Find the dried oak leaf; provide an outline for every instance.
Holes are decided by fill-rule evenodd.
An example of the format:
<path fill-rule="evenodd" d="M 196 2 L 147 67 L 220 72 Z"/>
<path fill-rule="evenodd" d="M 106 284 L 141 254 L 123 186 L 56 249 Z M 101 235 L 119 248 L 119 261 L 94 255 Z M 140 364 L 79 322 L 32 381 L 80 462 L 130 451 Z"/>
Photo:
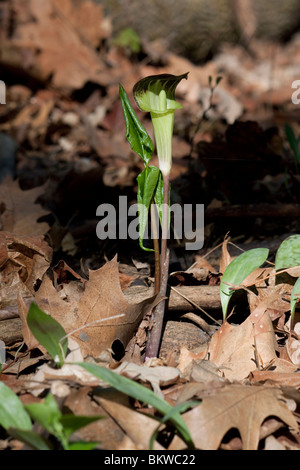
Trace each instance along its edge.
<path fill-rule="evenodd" d="M 1 229 L 7 232 L 11 232 L 20 236 L 37 237 L 46 233 L 49 229 L 49 225 L 45 222 L 37 222 L 39 218 L 49 213 L 40 206 L 41 205 L 35 203 L 38 197 L 44 193 L 46 187 L 42 186 L 24 191 L 20 187 L 18 181 L 13 181 L 11 177 L 7 177 L 0 185 L 0 217 Z"/>
<path fill-rule="evenodd" d="M 20 236 L 4 231 L 0 233 L 0 254 L 1 258 L 0 265 L 0 308 L 16 305 L 17 298 L 19 294 L 24 298 L 32 298 L 35 292 L 35 288 L 38 282 L 41 281 L 44 274 L 49 267 L 52 256 L 52 250 L 42 236 L 35 237 Z"/>
<path fill-rule="evenodd" d="M 45 274 L 40 287 L 36 293 L 35 300 L 39 307 L 58 321 L 64 328 L 66 332 L 78 342 L 84 356 L 90 355 L 96 357 L 103 351 L 112 347 L 114 342 L 125 348 L 135 332 L 144 316 L 158 303 L 157 297 L 151 297 L 135 304 L 127 301 L 121 289 L 117 258 L 115 257 L 112 261 L 108 262 L 98 270 L 90 270 L 88 281 L 76 280 L 64 285 L 58 290 L 54 286 L 52 280 Z"/>
<path fill-rule="evenodd" d="M 153 419 L 145 414 L 138 412 L 131 408 L 129 397 L 115 390 L 110 389 L 106 390 L 103 389 L 95 394 L 94 398 L 114 420 L 126 434 L 129 439 L 133 442 L 137 449 L 142 450 L 148 450 L 151 437 L 157 428 L 157 421 Z M 163 447 L 155 440 L 153 448 L 155 450 L 163 450 Z M 119 449 L 124 450 L 124 442 L 122 442 Z"/>
<path fill-rule="evenodd" d="M 285 366 L 284 370 L 268 370 L 264 370 L 254 371 L 251 375 L 250 379 L 252 383 L 266 383 L 275 384 L 279 386 L 290 387 L 294 389 L 300 389 L 300 380 L 299 373 L 295 373 L 297 368 L 289 362 L 281 360 L 282 366 L 286 365 Z"/>
<path fill-rule="evenodd" d="M 92 47 L 97 48 L 103 39 L 110 36 L 111 32 L 110 22 L 103 17 L 103 13 L 101 5 L 96 5 L 92 0 L 76 0 L 71 2 L 68 0 L 67 1 L 55 0 L 55 3 L 61 12 L 75 28 L 82 39 L 83 42 L 89 43 Z"/>
<path fill-rule="evenodd" d="M 263 368 L 272 364 L 278 368 L 282 369 L 282 365 L 276 354 L 276 340 L 272 320 L 272 312 L 274 307 L 279 311 L 285 311 L 289 308 L 285 298 L 288 286 L 284 285 L 266 288 L 264 295 L 255 296 L 255 301 L 250 302 L 252 311 L 245 321 L 239 325 L 230 324 L 227 320 L 221 327 L 212 337 L 207 351 L 212 362 L 216 365 L 221 368 L 225 377 L 230 380 L 241 380 L 249 376 L 249 374 L 257 369 Z"/>
<path fill-rule="evenodd" d="M 225 322 L 217 332 L 212 336 L 211 341 L 208 347 L 208 351 L 210 360 L 221 369 L 225 377 L 230 380 L 241 380 L 247 377 L 253 371 L 260 367 L 268 365 L 277 359 L 275 347 L 275 336 L 273 326 L 269 315 L 266 310 L 267 306 L 266 302 L 261 302 L 258 306 L 244 322 L 239 325 L 235 325 Z"/>
<path fill-rule="evenodd" d="M 64 406 L 71 411 L 74 415 L 89 416 L 101 416 L 104 418 L 96 421 L 76 431 L 72 438 L 77 441 L 91 441 L 100 443 L 98 448 L 105 449 L 116 450 L 124 438 L 124 431 L 109 415 L 99 403 L 91 395 L 91 388 L 86 386 L 80 387 L 72 388 L 69 395 L 64 402 Z"/>
<path fill-rule="evenodd" d="M 1 59 L 2 63 L 21 68 L 30 75 L 43 81 L 50 79 L 55 87 L 61 87 L 66 90 L 80 89 L 88 81 L 104 84 L 103 79 L 107 83 L 110 75 L 104 71 L 103 66 L 94 46 L 107 36 L 107 22 L 103 24 L 102 6 L 89 3 L 86 6 L 83 2 L 75 8 L 70 0 L 45 0 L 41 2 L 37 0 L 20 0 L 13 1 L 14 21 L 14 29 L 6 31 L 6 36 L 0 47 Z"/>
<path fill-rule="evenodd" d="M 249 386 L 234 384 L 230 384 L 218 390 L 216 394 L 203 397 L 202 403 L 183 415 L 183 417 L 189 429 L 196 448 L 204 450 L 217 450 L 224 436 L 230 429 L 235 428 L 239 430 L 243 444 L 243 450 L 257 450 L 259 442 L 259 435 L 261 426 L 264 420 L 270 416 L 276 416 L 294 430 L 298 432 L 298 424 L 294 416 L 285 403 L 283 396 L 280 390 L 275 388 L 263 386 Z M 179 450 L 179 438 L 175 436 L 168 450 Z"/>

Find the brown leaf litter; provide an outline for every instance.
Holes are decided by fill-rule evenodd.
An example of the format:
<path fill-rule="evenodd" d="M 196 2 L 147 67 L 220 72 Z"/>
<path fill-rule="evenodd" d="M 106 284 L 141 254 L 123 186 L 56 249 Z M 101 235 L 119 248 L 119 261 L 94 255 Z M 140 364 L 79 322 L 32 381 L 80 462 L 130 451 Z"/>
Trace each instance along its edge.
<path fill-rule="evenodd" d="M 55 0 L 46 0 L 42 2 L 35 0 L 25 1 L 12 1 L 15 21 L 13 31 L 7 30 L 1 44 L 1 62 L 14 66 L 22 64 L 23 68 L 31 73 L 35 78 L 43 81 L 52 76 L 53 85 L 64 88 L 68 90 L 82 87 L 89 80 L 99 83 L 107 82 L 109 77 L 103 73 L 103 68 L 94 49 L 109 33 L 108 23 L 104 21 L 101 7 L 94 4 L 90 1 L 84 2 L 74 11 L 70 0 L 62 2 Z"/>
<path fill-rule="evenodd" d="M 35 301 L 40 308 L 50 315 L 62 325 L 68 335 L 74 338 L 78 343 L 84 356 L 98 357 L 101 352 L 108 349 L 113 349 L 113 345 L 117 343 L 124 349 L 126 348 L 142 320 L 151 310 L 159 300 L 154 297 L 150 297 L 139 303 L 129 303 L 122 292 L 120 284 L 117 257 L 108 262 L 101 268 L 95 271 L 90 270 L 88 280 L 80 279 L 65 284 L 61 284 L 56 288 L 49 276 L 45 275 L 39 288 L 35 295 Z"/>

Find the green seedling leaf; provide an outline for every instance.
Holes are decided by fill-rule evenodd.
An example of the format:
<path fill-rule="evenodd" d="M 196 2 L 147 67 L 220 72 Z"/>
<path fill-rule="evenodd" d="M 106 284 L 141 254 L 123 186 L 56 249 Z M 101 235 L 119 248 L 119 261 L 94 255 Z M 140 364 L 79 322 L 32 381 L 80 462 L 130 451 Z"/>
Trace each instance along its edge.
<path fill-rule="evenodd" d="M 100 419 L 104 419 L 104 417 L 100 416 L 78 416 L 71 414 L 65 414 L 67 415 L 62 415 L 60 421 L 63 427 L 64 433 L 67 438 L 68 438 L 76 431 L 87 425 Z M 82 442 L 79 443 L 82 444 Z"/>
<path fill-rule="evenodd" d="M 28 326 L 35 337 L 47 351 L 55 362 L 61 366 L 62 366 L 67 352 L 68 344 L 67 338 L 60 340 L 66 336 L 66 333 L 62 326 L 52 317 L 41 310 L 36 304 L 32 303 L 29 309 L 27 320 Z"/>
<path fill-rule="evenodd" d="M 109 384 L 117 390 L 128 395 L 129 396 L 152 406 L 163 415 L 165 415 L 173 410 L 172 406 L 153 392 L 153 391 L 130 379 L 122 376 L 108 369 L 94 364 L 86 363 L 78 363 L 78 365 L 105 382 Z M 170 421 L 176 428 L 189 447 L 194 447 L 190 434 L 185 422 L 179 412 L 177 412 L 170 417 Z"/>
<path fill-rule="evenodd" d="M 92 450 L 100 444 L 97 442 L 90 442 L 81 441 L 77 442 L 73 442 L 68 445 L 68 450 L 72 451 L 81 450 L 83 451 Z"/>
<path fill-rule="evenodd" d="M 286 123 L 285 126 L 285 133 L 290 146 L 294 154 L 295 159 L 298 164 L 300 163 L 299 141 L 296 137 L 293 130 L 290 125 Z"/>
<path fill-rule="evenodd" d="M 262 265 L 266 260 L 270 251 L 265 248 L 259 248 L 257 249 L 253 249 L 243 253 L 233 260 L 227 267 L 222 277 L 220 288 L 221 303 L 222 307 L 224 321 L 225 321 L 230 300 L 234 292 L 231 286 L 239 286 L 246 278 L 249 275 L 256 269 Z"/>
<path fill-rule="evenodd" d="M 60 442 L 65 450 L 69 449 L 68 448 L 68 440 L 64 432 L 63 426 L 61 420 L 62 414 L 59 409 L 56 401 L 53 395 L 50 392 L 46 397 L 43 403 L 34 403 L 26 405 L 26 409 L 31 416 L 34 421 L 35 421 L 45 428 L 48 432 L 56 437 Z"/>
<path fill-rule="evenodd" d="M 159 168 L 155 166 L 148 166 L 137 176 L 138 188 L 137 198 L 139 217 L 139 243 L 141 248 L 146 251 L 154 251 L 143 246 L 143 242 L 146 226 L 147 226 L 149 209 L 156 191 L 156 188 L 158 183 L 160 172 Z"/>
<path fill-rule="evenodd" d="M 119 32 L 118 35 L 114 38 L 113 43 L 118 46 L 130 49 L 132 52 L 137 54 L 140 52 L 141 48 L 141 41 L 138 35 L 135 30 L 129 27 L 128 27 Z"/>
<path fill-rule="evenodd" d="M 2 382 L 0 382 L 0 425 L 7 430 L 10 428 L 17 428 L 23 430 L 32 430 L 32 424 L 30 418 L 23 405 L 21 401 L 15 393 L 7 386 Z"/>
<path fill-rule="evenodd" d="M 296 307 L 297 301 L 299 300 L 300 292 L 300 279 L 299 277 L 294 285 L 291 296 L 290 304 L 291 308 L 291 312 L 292 316 L 294 315 Z"/>
<path fill-rule="evenodd" d="M 300 265 L 300 235 L 299 234 L 295 235 L 292 235 L 282 242 L 277 251 L 275 261 L 275 270 L 277 271 L 281 269 L 285 269 L 298 266 Z"/>
<path fill-rule="evenodd" d="M 151 139 L 143 125 L 140 122 L 136 114 L 124 89 L 120 83 L 119 88 L 119 94 L 123 110 L 126 127 L 126 137 L 133 151 L 137 153 L 141 157 L 144 162 L 145 166 L 147 166 L 151 160 L 154 149 L 154 145 Z"/>
<path fill-rule="evenodd" d="M 41 425 L 50 433 L 56 436 L 62 434 L 63 427 L 60 421 L 62 416 L 55 399 L 52 394 L 48 394 L 45 399 L 43 403 L 32 403 L 24 406 L 34 421 L 38 422 Z"/>
<path fill-rule="evenodd" d="M 51 444 L 44 438 L 37 433 L 33 431 L 29 430 L 15 429 L 9 429 L 9 434 L 14 438 L 24 443 L 33 450 L 53 450 L 53 448 Z"/>
<path fill-rule="evenodd" d="M 217 87 L 222 80 L 224 78 L 222 76 L 218 76 L 216 79 L 216 85 Z"/>
<path fill-rule="evenodd" d="M 101 418 L 98 416 L 87 417 L 89 416 L 77 416 L 70 414 L 63 415 L 60 411 L 57 403 L 52 394 L 48 394 L 43 403 L 35 403 L 26 405 L 26 409 L 34 421 L 38 422 L 44 428 L 58 439 L 66 450 L 70 450 L 70 445 L 68 442 L 70 435 L 79 429 Z M 94 446 L 93 442 L 90 446 Z"/>
<path fill-rule="evenodd" d="M 300 292 L 300 279 L 299 277 L 294 285 L 291 296 L 290 304 L 291 312 L 291 324 L 290 329 L 292 330 L 294 327 L 294 317 L 295 313 L 296 305 L 299 300 Z"/>

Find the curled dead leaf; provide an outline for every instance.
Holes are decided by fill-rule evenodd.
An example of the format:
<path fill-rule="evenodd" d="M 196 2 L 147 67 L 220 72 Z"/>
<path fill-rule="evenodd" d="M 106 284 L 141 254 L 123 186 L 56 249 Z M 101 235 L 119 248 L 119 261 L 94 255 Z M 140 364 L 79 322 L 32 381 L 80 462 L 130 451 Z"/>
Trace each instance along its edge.
<path fill-rule="evenodd" d="M 132 409 L 129 405 L 128 397 L 115 390 L 103 390 L 95 395 L 96 402 L 99 402 L 104 409 L 125 432 L 127 436 L 135 445 L 138 450 L 148 450 L 150 441 L 153 433 L 154 433 L 158 425 L 157 421 L 147 416 Z M 155 440 L 153 448 L 155 450 L 163 450 L 163 447 Z M 124 442 L 122 442 L 122 450 L 124 450 Z"/>
<path fill-rule="evenodd" d="M 295 338 L 291 336 L 289 336 L 287 340 L 285 345 L 288 355 L 290 359 L 293 364 L 299 366 L 300 364 L 300 340 Z"/>
<path fill-rule="evenodd" d="M 230 239 L 227 235 L 222 245 L 222 255 L 221 257 L 219 271 L 223 274 L 228 266 L 232 260 L 228 250 L 228 243 L 230 240 Z"/>

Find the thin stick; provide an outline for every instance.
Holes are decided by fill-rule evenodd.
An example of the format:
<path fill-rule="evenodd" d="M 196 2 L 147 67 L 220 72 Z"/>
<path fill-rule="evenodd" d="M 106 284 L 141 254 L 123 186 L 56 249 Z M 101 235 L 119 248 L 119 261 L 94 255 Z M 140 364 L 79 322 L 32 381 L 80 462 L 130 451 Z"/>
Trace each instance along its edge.
<path fill-rule="evenodd" d="M 213 321 L 219 325 L 219 326 L 223 325 L 219 321 L 215 319 L 210 315 L 202 308 L 186 296 L 184 295 L 174 287 L 172 285 L 171 288 L 174 291 L 183 298 L 188 301 L 192 305 L 198 309 L 211 319 Z"/>

